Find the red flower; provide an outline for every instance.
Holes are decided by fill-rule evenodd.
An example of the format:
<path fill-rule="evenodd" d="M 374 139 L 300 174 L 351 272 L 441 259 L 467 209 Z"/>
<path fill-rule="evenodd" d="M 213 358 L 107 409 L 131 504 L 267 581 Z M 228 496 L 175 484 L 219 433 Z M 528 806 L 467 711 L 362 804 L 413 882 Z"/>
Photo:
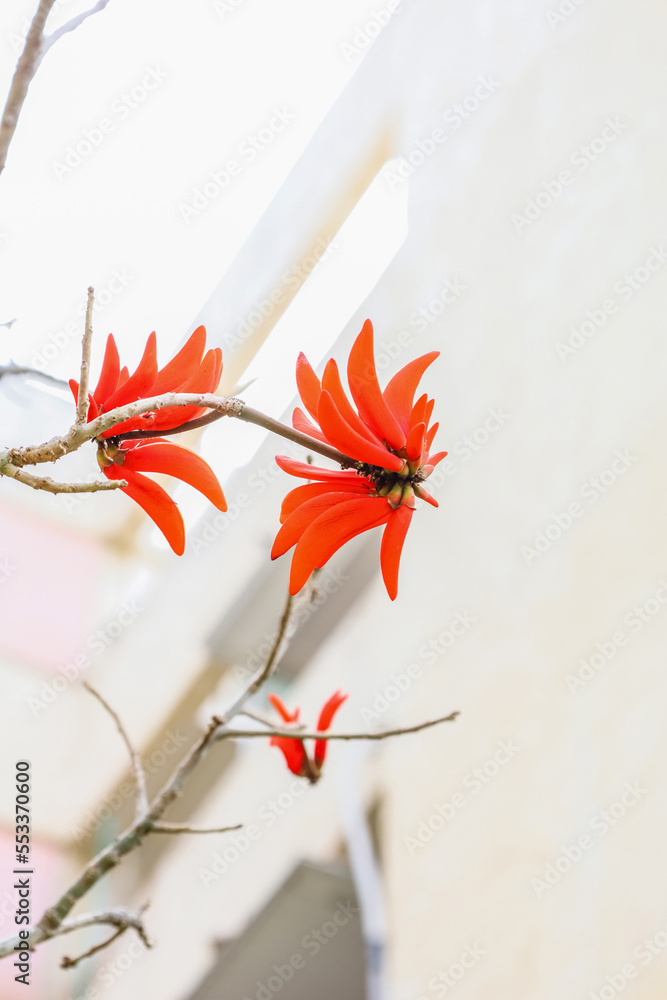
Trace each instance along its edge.
<path fill-rule="evenodd" d="M 406 364 L 381 391 L 374 362 L 372 323 L 367 319 L 350 352 L 347 369 L 349 387 L 356 411 L 346 396 L 335 360 L 328 360 L 321 382 L 302 353 L 298 358 L 296 378 L 300 396 L 313 421 L 297 406 L 293 414 L 293 427 L 338 449 L 355 461 L 356 471 L 319 468 L 280 455 L 275 458 L 281 469 L 295 476 L 312 481 L 289 492 L 283 502 L 280 518 L 282 526 L 275 539 L 271 555 L 275 559 L 296 545 L 291 567 L 289 591 L 294 595 L 302 588 L 315 568 L 321 568 L 342 545 L 361 532 L 385 524 L 380 557 L 383 579 L 390 598 L 396 599 L 401 551 L 416 503 L 415 496 L 439 506 L 421 485 L 447 453 L 428 454 L 439 425 L 429 426 L 434 404 L 424 393 L 414 404 L 415 391 L 426 368 L 440 355 L 433 351 Z"/>
<path fill-rule="evenodd" d="M 98 461 L 106 477 L 115 480 L 125 479 L 129 485 L 122 490 L 139 504 L 160 529 L 176 554 L 182 554 L 185 547 L 185 531 L 182 516 L 176 504 L 161 486 L 140 473 L 147 472 L 168 474 L 193 486 L 202 493 L 219 509 L 225 511 L 227 506 L 223 492 L 212 470 L 201 457 L 180 446 L 159 437 L 159 432 L 178 427 L 206 413 L 206 407 L 171 407 L 138 416 L 113 426 L 98 437 Z M 155 332 L 151 333 L 136 371 L 130 376 L 127 368 L 121 369 L 118 352 L 113 336 L 109 336 L 99 381 L 89 398 L 88 421 L 119 406 L 168 392 L 214 392 L 219 382 L 222 370 L 222 353 L 219 348 L 205 352 L 206 329 L 200 325 L 175 357 L 162 369 L 157 368 Z M 116 440 L 119 435 L 135 430 L 156 431 L 156 438 L 125 441 Z M 78 382 L 69 380 L 74 397 L 78 399 Z"/>
<path fill-rule="evenodd" d="M 327 740 L 319 740 L 315 741 L 314 757 L 310 758 L 307 754 L 302 741 L 297 738 L 273 736 L 270 741 L 270 745 L 278 746 L 283 752 L 289 769 L 298 776 L 306 776 L 313 784 L 319 779 L 326 754 Z M 317 725 L 317 732 L 324 732 L 328 730 L 335 714 L 340 706 L 348 696 L 338 691 L 327 701 L 321 711 Z M 295 723 L 299 720 L 300 709 L 296 709 L 294 713 L 290 713 L 280 698 L 274 694 L 269 694 L 269 700 L 286 724 Z"/>

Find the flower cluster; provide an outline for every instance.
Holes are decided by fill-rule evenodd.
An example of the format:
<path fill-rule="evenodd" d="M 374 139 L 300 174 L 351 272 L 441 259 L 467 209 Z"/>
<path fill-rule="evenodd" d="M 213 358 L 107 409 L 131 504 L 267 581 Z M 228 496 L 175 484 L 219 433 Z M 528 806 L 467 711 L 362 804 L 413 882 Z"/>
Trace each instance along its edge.
<path fill-rule="evenodd" d="M 375 366 L 372 325 L 367 319 L 351 350 L 347 365 L 348 399 L 335 360 L 328 360 L 320 380 L 302 353 L 296 365 L 297 387 L 306 412 L 298 406 L 293 413 L 293 426 L 316 451 L 321 444 L 340 458 L 341 469 L 319 467 L 278 455 L 275 460 L 284 471 L 307 482 L 289 491 L 282 504 L 279 529 L 270 556 L 275 559 L 294 547 L 289 584 L 290 595 L 299 592 L 314 570 L 321 568 L 340 547 L 357 535 L 378 526 L 384 527 L 380 553 L 382 575 L 390 599 L 396 599 L 400 558 L 417 499 L 438 506 L 423 484 L 446 452 L 430 453 L 439 424 L 431 424 L 434 402 L 425 393 L 415 399 L 420 380 L 439 352 L 430 352 L 408 363 L 381 390 Z M 178 507 L 164 489 L 143 473 L 165 473 L 193 486 L 221 510 L 227 510 L 225 496 L 210 467 L 201 457 L 159 436 L 186 426 L 207 412 L 205 406 L 169 406 L 121 421 L 97 436 L 98 461 L 107 479 L 127 481 L 124 491 L 153 519 L 177 554 L 184 553 L 185 529 Z M 205 351 L 206 331 L 200 325 L 169 364 L 158 369 L 154 332 L 148 339 L 141 361 L 132 375 L 121 365 L 113 335 L 109 336 L 99 381 L 89 398 L 88 421 L 134 401 L 173 392 L 201 394 L 215 392 L 223 369 L 220 349 Z M 319 779 L 327 751 L 327 739 L 316 739 L 312 756 L 298 734 L 273 736 L 270 742 L 281 750 L 291 772 L 314 783 Z M 347 695 L 336 691 L 322 707 L 316 732 L 325 733 Z M 271 693 L 269 700 L 287 727 L 298 723 L 300 709 L 290 712 L 279 697 Z M 74 399 L 78 400 L 79 383 L 70 381 Z M 290 437 L 290 431 L 273 421 L 273 428 Z M 141 430 L 142 437 L 125 437 Z"/>
<path fill-rule="evenodd" d="M 343 469 L 326 469 L 279 455 L 275 460 L 285 472 L 309 482 L 290 491 L 282 503 L 279 529 L 270 554 L 273 560 L 294 547 L 289 586 L 291 595 L 300 591 L 313 571 L 323 566 L 339 548 L 358 534 L 383 525 L 380 559 L 383 579 L 391 600 L 397 598 L 400 557 L 418 498 L 438 506 L 423 484 L 446 452 L 430 453 L 439 424 L 431 424 L 434 401 L 424 394 L 414 401 L 420 380 L 439 352 L 430 352 L 408 363 L 381 390 L 375 366 L 372 323 L 367 319 L 351 350 L 347 364 L 348 398 L 335 360 L 328 360 L 320 380 L 302 353 L 296 365 L 296 383 L 306 411 L 297 406 L 293 415 L 293 427 L 312 441 L 325 444 L 341 454 Z M 124 491 L 144 509 L 162 531 L 177 555 L 185 548 L 184 524 L 179 509 L 163 488 L 142 473 L 164 473 L 191 484 L 223 512 L 227 503 L 212 470 L 201 457 L 158 436 L 186 424 L 204 414 L 206 408 L 195 406 L 169 407 L 127 419 L 98 436 L 98 461 L 107 478 L 128 481 Z M 109 336 L 99 382 L 89 398 L 88 421 L 132 401 L 169 392 L 210 393 L 216 389 L 222 372 L 221 349 L 205 351 L 206 331 L 200 325 L 177 355 L 162 370 L 157 366 L 155 333 L 151 334 L 135 373 L 121 367 L 114 336 Z M 121 436 L 139 430 L 151 433 L 149 437 L 130 441 Z M 78 384 L 71 379 L 72 393 L 78 398 Z"/>
<path fill-rule="evenodd" d="M 218 509 L 225 511 L 227 506 L 223 491 L 208 464 L 198 455 L 159 436 L 161 432 L 179 427 L 207 412 L 205 408 L 195 406 L 168 407 L 123 421 L 104 432 L 98 439 L 98 462 L 107 479 L 126 480 L 128 485 L 122 490 L 142 507 L 160 529 L 176 554 L 182 554 L 185 547 L 185 533 L 183 519 L 177 505 L 163 488 L 142 473 L 160 473 L 170 475 L 189 484 L 206 496 Z M 134 401 L 169 392 L 208 393 L 216 390 L 222 371 L 222 354 L 219 348 L 205 352 L 206 330 L 200 325 L 194 332 L 184 346 L 168 364 L 158 370 L 155 332 L 149 336 L 143 355 L 134 373 L 130 375 L 126 367 L 121 368 L 117 347 L 113 336 L 109 335 L 99 381 L 89 397 L 88 421 Z M 155 432 L 155 437 L 124 441 L 118 440 L 119 435 L 136 430 Z M 76 401 L 79 387 L 75 380 L 69 380 Z"/>
<path fill-rule="evenodd" d="M 307 754 L 302 739 L 274 735 L 270 741 L 270 745 L 279 747 L 284 755 L 289 769 L 296 775 L 307 777 L 313 785 L 319 778 L 326 754 L 327 740 L 316 740 L 312 758 Z M 330 726 L 335 714 L 348 696 L 339 691 L 330 697 L 322 709 L 317 724 L 317 732 L 326 732 Z M 291 714 L 280 698 L 274 694 L 269 694 L 269 700 L 286 725 L 298 723 L 300 712 L 299 707 Z"/>
<path fill-rule="evenodd" d="M 293 413 L 293 427 L 331 446 L 353 459 L 354 470 L 336 470 L 317 467 L 277 455 L 276 462 L 286 472 L 311 482 L 291 490 L 283 502 L 280 518 L 281 524 L 270 555 L 275 559 L 296 545 L 292 560 L 289 589 L 293 595 L 302 588 L 313 571 L 322 567 L 341 546 L 357 535 L 377 526 L 384 526 L 380 558 L 384 583 L 392 601 L 397 596 L 400 555 L 416 504 L 416 497 L 438 506 L 422 484 L 448 452 L 429 454 L 439 424 L 430 424 L 434 403 L 425 393 L 414 402 L 415 393 L 424 372 L 440 352 L 430 352 L 406 364 L 381 391 L 374 360 L 372 323 L 367 319 L 352 348 L 347 365 L 347 380 L 355 408 L 345 394 L 335 360 L 328 360 L 320 381 L 303 354 L 298 357 L 296 376 L 299 393 L 309 416 L 297 407 Z"/>

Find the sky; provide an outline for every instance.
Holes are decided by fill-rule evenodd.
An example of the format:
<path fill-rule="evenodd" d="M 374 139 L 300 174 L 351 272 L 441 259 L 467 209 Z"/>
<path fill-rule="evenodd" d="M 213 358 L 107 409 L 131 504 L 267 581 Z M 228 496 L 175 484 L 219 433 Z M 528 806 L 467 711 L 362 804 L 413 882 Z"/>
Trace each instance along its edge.
<path fill-rule="evenodd" d="M 10 328 L 0 328 L 0 361 L 30 365 L 64 380 L 78 375 L 87 286 L 96 287 L 92 372 L 98 371 L 108 333 L 113 332 L 123 359 L 132 370 L 152 329 L 158 332 L 158 361 L 163 365 L 193 329 L 193 321 L 380 32 L 377 4 L 353 0 L 321 5 L 295 0 L 277 6 L 262 0 L 204 0 L 186 7 L 171 0 L 138 4 L 111 0 L 106 8 L 60 39 L 47 54 L 30 88 L 0 185 L 0 323 L 16 319 Z M 294 396 L 293 364 L 300 348 L 308 344 L 309 360 L 316 366 L 406 239 L 408 183 L 394 191 L 378 177 L 334 239 L 334 246 L 308 279 L 245 375 L 247 403 L 278 416 Z M 70 393 L 37 381 L 18 393 L 14 435 L 49 435 L 70 421 Z M 202 435 L 201 451 L 223 480 L 250 458 L 265 436 L 263 430 L 224 424 L 225 449 L 221 449 L 219 425 Z M 5 94 L 36 4 L 11 1 L 0 11 L 0 89 Z M 47 34 L 89 6 L 74 0 L 58 0 L 47 23 Z M 178 488 L 174 495 L 191 525 L 207 501 L 188 488 Z M 41 396 L 38 421 L 33 407 L 29 424 L 22 415 L 34 392 Z"/>
<path fill-rule="evenodd" d="M 95 285 L 97 297 L 94 360 L 101 358 L 106 334 L 112 330 L 130 366 L 137 361 L 148 333 L 157 329 L 162 360 L 184 339 L 199 308 L 211 293 L 359 63 L 372 40 L 363 30 L 375 5 L 357 0 L 321 5 L 295 0 L 277 6 L 261 0 L 209 1 L 184 6 L 173 1 L 136 4 L 112 0 L 107 8 L 58 41 L 45 57 L 28 95 L 0 187 L 0 323 L 17 318 L 10 331 L 0 331 L 0 360 L 31 364 L 65 379 L 76 373 L 87 286 Z M 0 16 L 0 89 L 7 93 L 20 41 L 36 3 L 4 2 Z M 87 6 L 73 1 L 57 3 L 47 27 L 53 29 Z"/>

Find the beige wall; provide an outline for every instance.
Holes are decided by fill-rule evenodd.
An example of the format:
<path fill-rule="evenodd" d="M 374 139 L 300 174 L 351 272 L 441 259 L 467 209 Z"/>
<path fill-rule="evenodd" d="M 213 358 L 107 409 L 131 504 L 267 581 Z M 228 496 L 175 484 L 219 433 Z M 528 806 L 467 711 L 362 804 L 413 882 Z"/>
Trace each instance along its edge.
<path fill-rule="evenodd" d="M 662 858 L 665 813 L 663 680 L 667 562 L 663 552 L 665 379 L 662 315 L 667 259 L 663 156 L 665 14 L 657 3 L 590 2 L 554 5 L 504 2 L 457 5 L 415 0 L 391 20 L 199 318 L 225 320 L 226 294 L 239 296 L 257 258 L 265 262 L 252 294 L 271 288 L 272 273 L 294 260 L 302 237 L 317 232 L 343 196 L 341 190 L 393 130 L 393 157 L 412 156 L 408 238 L 392 264 L 344 330 L 334 352 L 342 361 L 365 316 L 373 317 L 379 349 L 394 354 L 393 368 L 434 347 L 443 353 L 423 382 L 437 399 L 441 443 L 452 459 L 434 484 L 440 510 L 421 505 L 405 545 L 398 600 L 391 605 L 377 577 L 299 678 L 292 698 L 312 715 L 335 687 L 352 691 L 339 723 L 345 729 L 412 723 L 456 708 L 462 712 L 455 725 L 375 747 L 364 778 L 369 801 L 381 793 L 391 998 L 512 998 L 611 997 L 626 990 L 636 1000 L 658 998 L 664 981 L 667 916 Z M 300 859 L 330 860 L 341 842 L 337 773 L 343 750 L 333 748 L 328 773 L 317 789 L 297 795 L 277 751 L 244 745 L 192 820 L 198 824 L 241 821 L 260 830 L 256 842 L 217 878 L 206 877 L 223 842 L 179 838 L 133 902 L 151 899 L 148 923 L 159 947 L 136 960 L 103 994 L 106 999 L 185 998 L 213 961 L 212 939 L 237 935 Z M 205 637 L 261 575 L 285 481 L 279 481 L 250 504 L 242 531 L 225 533 L 165 571 L 148 596 L 145 613 L 99 671 L 99 681 L 145 744 L 155 738 L 206 662 Z M 86 779 L 62 818 L 46 822 L 62 838 L 91 803 L 93 769 L 107 788 L 122 775 L 126 763 L 110 741 L 84 772 Z M 49 739 L 84 705 L 73 696 L 48 713 Z M 128 694 L 148 662 L 152 709 Z M 91 709 L 68 751 L 100 737 Z M 116 887 L 120 901 L 142 869 L 138 855 Z M 294 801 L 271 823 L 269 804 L 281 791 Z M 230 486 L 230 496 L 245 488 L 247 469 Z M 275 451 L 265 446 L 255 464 L 264 468 Z M 385 182 L 398 187 L 395 164 Z"/>

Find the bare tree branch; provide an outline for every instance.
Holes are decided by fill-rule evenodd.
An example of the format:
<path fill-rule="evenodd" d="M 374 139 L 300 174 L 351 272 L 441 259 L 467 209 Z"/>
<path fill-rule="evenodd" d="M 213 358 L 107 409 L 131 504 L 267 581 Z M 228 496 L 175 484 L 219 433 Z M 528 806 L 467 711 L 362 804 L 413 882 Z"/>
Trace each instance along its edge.
<path fill-rule="evenodd" d="M 301 740 L 379 740 L 420 731 L 456 719 L 459 713 L 455 711 L 444 717 L 411 726 L 375 733 L 350 733 L 308 732 L 299 726 L 276 728 L 266 720 L 256 717 L 265 728 L 261 730 L 229 729 L 228 721 L 243 711 L 245 702 L 266 680 L 275 664 L 281 644 L 287 636 L 294 603 L 289 598 L 285 604 L 277 634 L 263 668 L 222 718 L 214 716 L 203 734 L 197 739 L 152 801 L 148 805 L 145 788 L 145 779 L 139 758 L 118 715 L 100 694 L 86 683 L 85 687 L 96 697 L 114 720 L 130 754 L 139 792 L 135 821 L 92 859 L 77 879 L 29 931 L 27 942 L 14 938 L 0 942 L 0 958 L 12 954 L 19 943 L 33 948 L 53 937 L 92 923 L 114 923 L 94 915 L 72 920 L 68 918 L 73 908 L 101 878 L 120 863 L 125 856 L 140 846 L 144 839 L 152 833 L 177 835 L 223 833 L 239 829 L 240 825 L 211 828 L 198 828 L 183 824 L 161 822 L 164 813 L 181 792 L 188 779 L 216 742 L 227 739 L 286 737 Z M 130 926 L 136 926 L 126 919 L 110 938 L 74 959 L 66 958 L 63 964 L 70 966 L 106 947 Z"/>
<path fill-rule="evenodd" d="M 281 727 L 261 730 L 243 730 L 222 728 L 215 734 L 215 740 L 248 738 L 289 737 L 300 740 L 310 739 L 315 740 L 380 740 L 392 737 L 413 733 L 447 722 L 454 721 L 459 714 L 457 710 L 446 716 L 424 722 L 417 725 L 372 733 L 351 733 L 307 732 L 302 731 L 302 727 L 296 726 L 290 729 Z"/>
<path fill-rule="evenodd" d="M 240 829 L 242 829 L 242 824 L 239 824 L 217 828 L 197 828 L 186 825 L 161 823 L 163 824 L 155 824 L 152 829 L 152 833 L 175 834 L 207 834 L 224 833 Z"/>
<path fill-rule="evenodd" d="M 118 865 L 126 855 L 137 848 L 156 826 L 164 825 L 159 822 L 170 804 L 178 797 L 185 782 L 207 753 L 214 741 L 213 738 L 219 723 L 212 720 L 207 729 L 193 745 L 145 812 L 91 860 L 77 879 L 53 905 L 47 909 L 37 924 L 31 928 L 27 928 L 30 932 L 26 943 L 33 949 L 41 943 L 61 933 L 60 929 L 76 904 L 102 877 Z M 0 942 L 0 959 L 12 953 L 19 940 L 17 937 Z"/>
<path fill-rule="evenodd" d="M 85 425 L 87 420 L 89 401 L 88 397 L 90 373 L 90 363 L 93 331 L 92 326 L 92 317 L 94 305 L 94 290 L 92 286 L 87 289 L 87 300 L 84 335 L 82 341 L 82 356 L 75 426 Z"/>
<path fill-rule="evenodd" d="M 240 713 L 246 703 L 257 691 L 269 677 L 275 664 L 279 649 L 286 634 L 292 611 L 293 599 L 292 595 L 288 594 L 279 625 L 278 631 L 274 640 L 265 664 L 243 692 L 237 698 L 220 719 L 220 723 L 224 724 L 231 720 L 234 716 Z"/>
<path fill-rule="evenodd" d="M 39 445 L 0 450 L 0 475 L 4 474 L 8 464 L 19 467 L 57 461 L 65 455 L 77 450 L 86 442 L 94 439 L 118 423 L 141 414 L 160 410 L 165 407 L 179 407 L 193 405 L 201 406 L 221 411 L 224 415 L 239 416 L 243 406 L 243 401 L 199 393 L 167 393 L 162 395 L 138 400 L 110 411 L 83 425 L 74 424 L 66 434 L 57 436 Z M 159 436 L 163 436 L 163 432 L 159 431 Z"/>
<path fill-rule="evenodd" d="M 40 0 L 39 6 L 30 26 L 23 51 L 18 61 L 0 123 L 0 174 L 4 168 L 9 146 L 13 138 L 30 83 L 35 75 L 43 54 L 42 49 L 44 25 L 56 0 Z"/>
<path fill-rule="evenodd" d="M 9 364 L 0 366 L 0 378 L 6 375 L 10 376 L 15 375 L 24 375 L 41 379 L 55 385 L 66 387 L 67 382 L 38 369 L 26 366 L 11 363 Z"/>
<path fill-rule="evenodd" d="M 25 466 L 57 461 L 65 455 L 77 450 L 86 442 L 99 437 L 114 427 L 140 415 L 156 412 L 166 407 L 196 406 L 208 409 L 219 416 L 229 416 L 260 426 L 337 462 L 343 467 L 361 469 L 367 467 L 330 446 L 245 405 L 242 400 L 217 396 L 210 393 L 169 393 L 137 400 L 103 414 L 90 421 L 86 421 L 91 338 L 94 291 L 89 287 L 82 350 L 81 376 L 75 421 L 66 434 L 57 436 L 39 445 L 0 450 L 0 475 L 8 475 L 37 489 L 44 489 L 53 492 L 95 492 L 100 486 L 89 486 L 85 489 L 75 484 L 59 485 L 48 479 L 24 478 L 15 471 Z M 159 432 L 158 437 L 171 433 L 182 433 L 199 423 L 192 421 Z M 118 435 L 118 440 L 156 436 L 154 431 L 136 431 Z M 126 486 L 125 481 L 114 488 Z"/>
<path fill-rule="evenodd" d="M 123 480 L 96 480 L 86 483 L 59 483 L 48 477 L 41 477 L 17 467 L 10 463 L 6 463 L 0 471 L 3 474 L 37 490 L 41 490 L 56 494 L 90 493 L 108 490 L 121 489 L 127 486 L 127 482 Z"/>
<path fill-rule="evenodd" d="M 459 712 L 454 712 L 447 716 L 409 727 L 376 733 L 335 734 L 324 732 L 303 732 L 300 728 L 251 731 L 227 729 L 215 715 L 206 730 L 195 742 L 148 807 L 131 825 L 92 859 L 75 882 L 70 886 L 55 904 L 47 909 L 37 924 L 30 928 L 27 940 L 16 937 L 0 942 L 0 958 L 12 954 L 17 944 L 34 948 L 41 943 L 65 932 L 63 928 L 76 929 L 76 921 L 67 919 L 74 906 L 103 876 L 119 864 L 124 857 L 139 846 L 146 837 L 153 832 L 176 833 L 223 832 L 235 828 L 230 827 L 204 831 L 178 824 L 166 824 L 159 821 L 169 806 L 179 795 L 185 783 L 216 741 L 229 738 L 250 738 L 278 736 L 287 736 L 291 738 L 324 740 L 379 739 L 416 732 L 429 727 L 454 720 Z M 106 947 L 116 935 L 95 949 Z M 80 961 L 85 955 L 68 962 Z M 116 713 L 108 709 L 116 720 Z"/>
<path fill-rule="evenodd" d="M 74 967 L 85 959 L 91 957 L 98 952 L 107 948 L 124 933 L 127 927 L 119 927 L 113 934 L 102 942 L 93 946 L 84 952 L 74 958 L 67 956 L 63 956 L 61 960 L 60 967 L 65 969 Z"/>
<path fill-rule="evenodd" d="M 37 446 L 24 446 L 0 451 L 0 475 L 13 473 L 7 471 L 8 466 L 19 467 L 56 461 L 65 455 L 77 450 L 87 441 L 92 440 L 118 424 L 142 414 L 158 411 L 166 407 L 200 406 L 216 411 L 222 415 L 263 426 L 282 436 L 335 461 L 344 467 L 355 467 L 361 464 L 333 448 L 264 415 L 248 407 L 240 399 L 220 397 L 206 393 L 172 393 L 138 400 L 116 408 L 84 424 L 74 424 L 66 434 L 57 436 Z M 190 427 L 185 424 L 177 429 L 182 433 Z M 155 431 L 147 435 L 142 432 L 140 436 L 157 437 Z M 129 438 L 136 436 L 134 432 L 119 438 Z M 159 434 L 162 438 L 167 432 L 161 429 Z M 69 492 L 81 492 L 71 488 Z"/>
<path fill-rule="evenodd" d="M 108 947 L 115 940 L 129 929 L 135 930 L 146 948 L 152 947 L 140 917 L 147 908 L 147 902 L 135 917 L 122 909 L 111 911 L 99 911 L 63 922 L 56 934 L 68 933 L 85 927 L 99 925 L 110 925 L 117 928 L 116 932 L 104 941 L 92 947 L 75 958 L 63 957 L 61 961 L 61 968 L 73 968 L 81 961 Z"/>
<path fill-rule="evenodd" d="M 101 0 L 90 10 L 73 18 L 50 35 L 45 37 L 44 30 L 47 20 L 56 0 L 40 0 L 38 8 L 30 26 L 23 51 L 18 60 L 0 123 L 0 173 L 4 170 L 9 147 L 15 133 L 21 111 L 27 96 L 28 89 L 45 54 L 62 35 L 73 30 L 87 18 L 105 7 L 110 0 Z"/>
<path fill-rule="evenodd" d="M 320 454 L 333 460 L 345 467 L 354 467 L 364 463 L 358 463 L 331 446 L 309 436 L 242 403 L 241 411 L 232 415 L 244 421 L 266 429 L 296 443 L 301 444 Z M 162 436 L 173 434 L 206 426 L 226 415 L 222 412 L 213 412 L 188 422 L 178 428 L 161 431 Z M 145 438 L 153 436 L 149 430 L 134 430 L 118 436 L 124 440 Z"/>
<path fill-rule="evenodd" d="M 101 704 L 113 719 L 127 748 L 130 758 L 137 788 L 136 819 L 148 811 L 148 800 L 146 786 L 146 779 L 140 756 L 131 741 L 121 719 L 99 692 L 84 680 L 83 685 Z"/>
<path fill-rule="evenodd" d="M 108 4 L 110 0 L 98 0 L 98 3 L 92 8 L 72 18 L 58 29 L 46 36 L 43 41 L 43 55 L 47 52 L 57 40 L 65 34 L 73 31 L 82 23 L 91 16 L 98 12 L 102 11 Z"/>
<path fill-rule="evenodd" d="M 256 713 L 244 708 L 239 710 L 238 714 L 245 716 L 253 720 L 270 729 L 274 727 L 274 722 Z"/>

